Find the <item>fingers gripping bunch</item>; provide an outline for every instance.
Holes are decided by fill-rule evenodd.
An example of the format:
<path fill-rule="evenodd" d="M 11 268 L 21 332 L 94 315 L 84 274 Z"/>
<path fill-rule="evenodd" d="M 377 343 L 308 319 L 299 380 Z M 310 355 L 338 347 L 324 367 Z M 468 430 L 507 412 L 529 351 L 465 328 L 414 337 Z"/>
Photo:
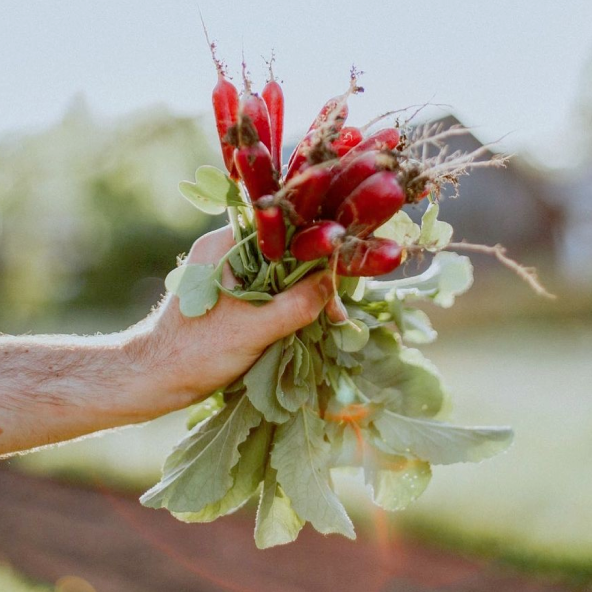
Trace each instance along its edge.
<path fill-rule="evenodd" d="M 446 308 L 472 284 L 472 268 L 467 257 L 443 251 L 450 243 L 453 228 L 437 219 L 439 188 L 465 171 L 477 154 L 447 154 L 440 144 L 447 131 L 428 125 L 409 131 L 397 124 L 372 132 L 369 127 L 346 127 L 349 97 L 362 91 L 352 71 L 348 91 L 327 101 L 292 154 L 286 166 L 282 165 L 284 95 L 272 72 L 260 95 L 255 93 L 243 66 L 243 94 L 228 80 L 221 62 L 217 62 L 218 80 L 213 92 L 213 107 L 227 174 L 209 165 L 198 169 L 195 183 L 181 182 L 181 193 L 204 212 L 215 215 L 227 211 L 236 243 L 218 265 L 182 264 L 167 276 L 166 287 L 178 296 L 182 314 L 199 317 L 215 306 L 220 293 L 261 305 L 308 274 L 328 268 L 336 280 L 334 300 L 313 324 L 270 346 L 248 372 L 191 410 L 190 431 L 165 461 L 163 479 L 141 498 L 146 506 L 168 509 L 181 520 L 203 523 L 234 511 L 259 492 L 254 541 L 261 548 L 293 541 L 307 520 L 321 533 L 340 533 L 354 539 L 354 528 L 334 488 L 333 479 L 342 467 L 356 468 L 377 505 L 389 510 L 400 510 L 422 493 L 431 478 L 430 465 L 482 460 L 508 447 L 512 437 L 508 428 L 468 428 L 441 422 L 446 395 L 437 369 L 413 346 L 431 342 L 437 337 L 425 312 L 414 306 L 424 300 Z M 393 272 L 409 254 L 434 253 L 430 267 L 420 275 L 387 281 L 365 279 Z M 419 226 L 402 208 L 426 199 L 430 202 Z M 239 284 L 232 291 L 221 284 L 222 266 L 228 261 Z"/>

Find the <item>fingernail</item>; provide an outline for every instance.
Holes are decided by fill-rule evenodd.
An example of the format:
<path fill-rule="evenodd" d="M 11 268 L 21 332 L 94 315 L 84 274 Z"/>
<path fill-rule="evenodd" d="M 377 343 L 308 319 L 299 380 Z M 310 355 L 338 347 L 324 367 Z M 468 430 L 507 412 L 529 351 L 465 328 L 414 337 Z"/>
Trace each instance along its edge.
<path fill-rule="evenodd" d="M 330 274 L 326 272 L 323 276 L 319 282 L 319 289 L 325 301 L 327 301 L 332 296 L 334 291 L 333 286 L 332 278 Z"/>

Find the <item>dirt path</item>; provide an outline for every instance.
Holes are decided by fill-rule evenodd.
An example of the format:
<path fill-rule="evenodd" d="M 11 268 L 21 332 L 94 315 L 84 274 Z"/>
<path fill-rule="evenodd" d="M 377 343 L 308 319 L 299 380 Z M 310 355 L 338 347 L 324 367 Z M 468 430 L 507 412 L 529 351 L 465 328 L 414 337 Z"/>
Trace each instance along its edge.
<path fill-rule="evenodd" d="M 67 574 L 84 578 L 100 592 L 425 592 L 564 592 L 564 588 L 522 578 L 494 564 L 479 562 L 434 549 L 425 548 L 404 540 L 391 541 L 388 548 L 378 547 L 376 542 L 362 536 L 354 543 L 337 536 L 325 537 L 305 528 L 295 544 L 266 551 L 257 551 L 252 540 L 253 516 L 240 514 L 206 525 L 185 525 L 164 512 L 142 508 L 135 498 L 80 487 L 0 469 L 0 560 L 5 559 L 24 574 L 41 581 L 53 582 Z"/>

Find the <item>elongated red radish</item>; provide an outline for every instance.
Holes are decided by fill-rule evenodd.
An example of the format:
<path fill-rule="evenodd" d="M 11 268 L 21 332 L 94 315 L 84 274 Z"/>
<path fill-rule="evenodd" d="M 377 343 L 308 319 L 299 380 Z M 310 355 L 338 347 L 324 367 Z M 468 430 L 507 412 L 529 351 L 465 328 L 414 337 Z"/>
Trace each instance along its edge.
<path fill-rule="evenodd" d="M 212 102 L 214 111 L 217 130 L 220 141 L 224 162 L 227 169 L 233 178 L 237 179 L 237 174 L 233 159 L 234 147 L 229 140 L 227 135 L 230 128 L 236 124 L 237 120 L 239 101 L 238 91 L 234 85 L 226 79 L 220 67 L 218 68 L 218 81 L 213 90 L 212 97 Z"/>
<path fill-rule="evenodd" d="M 346 229 L 340 224 L 331 220 L 322 220 L 311 224 L 298 231 L 293 237 L 291 243 L 291 252 L 299 261 L 308 261 L 328 256 L 330 256 L 346 234 Z"/>
<path fill-rule="evenodd" d="M 339 170 L 335 171 L 332 181 L 322 206 L 322 213 L 323 217 L 331 219 L 335 217 L 336 211 L 343 201 L 368 177 L 381 170 L 395 170 L 398 165 L 396 158 L 390 153 L 385 151 L 372 150 L 363 153 L 344 165 L 339 162 Z"/>
<path fill-rule="evenodd" d="M 307 154 L 311 147 L 316 134 L 315 130 L 308 132 L 295 148 L 290 156 L 288 163 L 288 170 L 286 176 L 286 180 L 292 178 L 307 162 Z"/>
<path fill-rule="evenodd" d="M 404 249 L 394 241 L 382 238 L 373 237 L 365 240 L 353 240 L 349 244 L 345 244 L 332 256 L 337 258 L 336 270 L 339 275 L 346 276 L 367 277 L 383 275 L 389 273 L 398 267 L 403 259 Z M 334 265 L 334 261 L 330 261 L 330 266 Z"/>
<path fill-rule="evenodd" d="M 336 153 L 331 149 L 330 145 L 324 147 L 325 140 L 341 130 L 348 115 L 347 98 L 352 90 L 331 99 L 325 104 L 313 122 L 304 138 L 297 146 L 290 156 L 286 178 L 288 180 L 295 176 L 310 160 L 309 155 L 313 145 L 317 144 L 321 157 L 314 159 L 317 163 L 335 157 Z"/>
<path fill-rule="evenodd" d="M 270 118 L 266 104 L 263 98 L 256 94 L 250 92 L 250 90 L 245 90 L 243 95 L 240 100 L 239 107 L 239 116 L 244 118 L 249 117 L 257 133 L 259 139 L 267 148 L 271 154 L 272 147 Z"/>
<path fill-rule="evenodd" d="M 349 126 L 351 127 L 343 127 L 339 133 L 338 137 L 331 143 L 331 147 L 339 158 L 343 156 L 351 150 L 355 146 L 363 140 L 362 132 L 358 128 Z"/>
<path fill-rule="evenodd" d="M 236 167 L 252 201 L 253 201 L 267 194 L 274 193 L 279 187 L 269 151 L 262 142 L 258 141 L 251 145 L 243 145 L 235 150 L 234 158 Z"/>
<path fill-rule="evenodd" d="M 254 202 L 254 213 L 257 230 L 258 243 L 262 254 L 268 259 L 272 261 L 277 261 L 282 259 L 285 250 L 286 236 L 286 227 L 282 210 L 279 206 L 273 204 L 273 196 L 267 195 L 260 198 Z"/>
<path fill-rule="evenodd" d="M 331 165 L 337 164 L 337 157 L 331 146 L 329 139 L 334 134 L 325 130 L 312 130 L 303 140 L 299 145 L 298 150 L 288 167 L 287 173 L 285 177 L 286 182 L 290 181 L 309 167 L 318 164 L 331 162 Z"/>
<path fill-rule="evenodd" d="M 284 188 L 286 199 L 290 202 L 293 212 L 292 221 L 297 226 L 301 226 L 310 222 L 319 216 L 321 205 L 324 199 L 332 179 L 332 173 L 330 167 L 324 164 L 310 166 L 290 180 Z"/>
<path fill-rule="evenodd" d="M 404 205 L 406 196 L 397 179 L 397 174 L 391 171 L 379 171 L 366 179 L 348 196 L 338 208 L 336 218 L 339 223 L 348 228 L 349 232 L 358 236 L 366 236 L 380 226 L 389 219 Z"/>
<path fill-rule="evenodd" d="M 386 128 L 381 130 L 380 130 L 363 140 L 350 150 L 342 159 L 344 163 L 349 162 L 360 154 L 369 150 L 393 150 L 399 144 L 400 138 L 400 133 L 398 129 L 394 128 Z"/>
<path fill-rule="evenodd" d="M 349 109 L 347 103 L 347 99 L 350 93 L 349 92 L 335 97 L 328 100 L 322 108 L 312 123 L 308 131 L 318 129 L 325 124 L 329 124 L 335 131 L 339 131 L 344 125 L 349 113 Z"/>
<path fill-rule="evenodd" d="M 281 172 L 282 163 L 281 158 L 284 120 L 284 96 L 280 85 L 272 76 L 271 80 L 264 86 L 262 93 L 263 100 L 265 101 L 269 114 L 271 130 L 271 152 L 273 165 L 278 172 Z"/>

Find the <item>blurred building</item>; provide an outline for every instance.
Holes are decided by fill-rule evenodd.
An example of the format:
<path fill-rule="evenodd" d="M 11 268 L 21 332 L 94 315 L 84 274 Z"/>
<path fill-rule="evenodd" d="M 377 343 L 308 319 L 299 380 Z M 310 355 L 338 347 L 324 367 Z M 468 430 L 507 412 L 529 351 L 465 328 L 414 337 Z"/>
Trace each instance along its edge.
<path fill-rule="evenodd" d="M 478 168 L 461 177 L 457 198 L 451 197 L 454 191 L 449 188 L 445 190 L 441 203 L 441 217 L 453 225 L 455 231 L 454 240 L 491 245 L 501 243 L 514 255 L 520 256 L 528 252 L 536 251 L 555 256 L 563 215 L 560 207 L 544 199 L 545 182 L 542 176 L 538 176 L 522 164 L 519 157 L 512 157 L 504 168 Z M 484 144 L 469 131 L 464 135 L 451 137 L 446 143 L 450 153 L 458 150 L 469 153 L 481 148 Z M 449 116 L 439 121 L 445 129 L 461 123 L 455 116 Z M 479 160 L 488 160 L 486 155 Z M 490 156 L 494 154 L 492 145 Z"/>
<path fill-rule="evenodd" d="M 585 167 L 579 171 L 575 171 L 568 175 L 564 173 L 556 176 L 545 185 L 544 200 L 562 212 L 562 222 L 559 229 L 558 244 L 558 261 L 561 273 L 571 282 L 582 287 L 592 287 L 592 168 Z"/>

